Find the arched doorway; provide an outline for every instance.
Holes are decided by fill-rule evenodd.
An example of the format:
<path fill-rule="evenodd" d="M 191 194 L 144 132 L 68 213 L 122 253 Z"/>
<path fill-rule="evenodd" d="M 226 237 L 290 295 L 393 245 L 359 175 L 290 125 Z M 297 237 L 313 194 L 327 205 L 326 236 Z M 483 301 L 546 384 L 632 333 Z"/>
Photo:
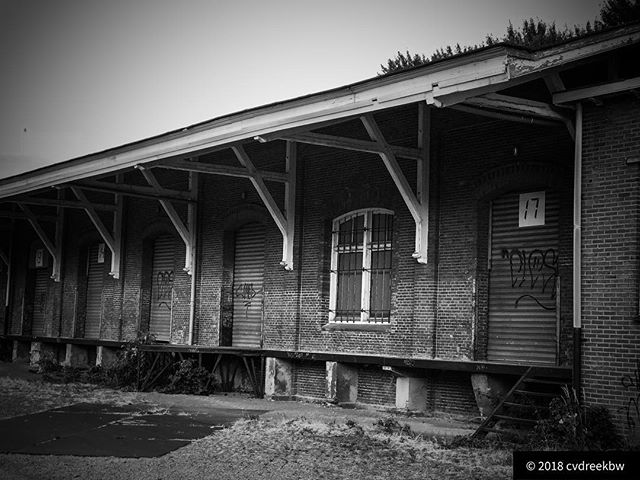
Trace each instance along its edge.
<path fill-rule="evenodd" d="M 173 289 L 175 258 L 175 238 L 171 235 L 159 235 L 153 242 L 151 286 L 151 300 L 149 322 L 149 333 L 153 335 L 157 341 L 170 341 L 173 312 L 173 301 L 174 293 Z"/>
<path fill-rule="evenodd" d="M 553 190 L 511 192 L 495 198 L 491 204 L 491 217 L 489 237 L 490 270 L 489 275 L 489 311 L 487 355 L 489 361 L 554 365 L 557 359 L 557 341 L 559 302 L 558 286 L 559 244 L 559 196 Z"/>
<path fill-rule="evenodd" d="M 243 225 L 235 233 L 233 276 L 233 313 L 232 346 L 237 347 L 260 348 L 262 343 L 263 304 L 264 288 L 264 268 L 265 228 L 262 223 L 253 222 Z"/>

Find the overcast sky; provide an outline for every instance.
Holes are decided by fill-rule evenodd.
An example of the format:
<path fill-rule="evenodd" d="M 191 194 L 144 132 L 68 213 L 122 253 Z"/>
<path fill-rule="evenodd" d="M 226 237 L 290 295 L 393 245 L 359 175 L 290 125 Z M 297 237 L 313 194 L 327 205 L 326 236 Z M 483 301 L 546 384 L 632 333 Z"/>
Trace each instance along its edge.
<path fill-rule="evenodd" d="M 509 20 L 520 26 L 522 18 L 537 17 L 560 26 L 582 24 L 597 17 L 602 0 L 227 0 L 0 0 L 0 178 L 148 137 L 236 111 L 348 84 L 375 76 L 381 65 L 398 50 L 429 54 L 438 48 L 450 44 L 477 44 L 488 34 L 503 35 Z"/>

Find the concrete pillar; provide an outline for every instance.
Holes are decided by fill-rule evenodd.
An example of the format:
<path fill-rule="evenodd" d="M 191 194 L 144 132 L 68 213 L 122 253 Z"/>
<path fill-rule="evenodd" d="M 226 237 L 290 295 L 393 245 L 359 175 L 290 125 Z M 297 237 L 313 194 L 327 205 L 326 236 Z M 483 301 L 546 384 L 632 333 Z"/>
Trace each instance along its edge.
<path fill-rule="evenodd" d="M 17 340 L 13 341 L 12 357 L 12 361 L 15 362 L 25 361 L 25 362 L 30 360 L 30 342 L 25 342 Z"/>
<path fill-rule="evenodd" d="M 267 357 L 265 369 L 265 398 L 273 400 L 290 400 L 293 396 L 293 362 L 279 358 Z"/>
<path fill-rule="evenodd" d="M 66 344 L 66 352 L 65 359 L 63 363 L 64 366 L 73 367 L 81 367 L 89 365 L 89 353 L 87 347 L 80 345 Z"/>
<path fill-rule="evenodd" d="M 412 411 L 426 411 L 428 399 L 427 396 L 427 382 L 425 378 L 409 377 L 396 377 L 396 408 L 400 409 L 404 409 Z"/>
<path fill-rule="evenodd" d="M 40 361 L 47 359 L 51 360 L 53 362 L 58 362 L 57 351 L 57 344 L 49 344 L 42 342 L 36 342 L 31 342 L 30 351 L 30 366 L 37 366 Z"/>
<path fill-rule="evenodd" d="M 119 349 L 110 347 L 102 346 L 97 346 L 96 353 L 96 366 L 109 367 L 117 360 Z"/>
<path fill-rule="evenodd" d="M 500 376 L 483 374 L 471 374 L 471 380 L 472 386 L 477 405 L 482 417 L 488 416 L 493 410 L 502 396 L 506 394 L 511 387 L 509 382 L 504 378 Z"/>
<path fill-rule="evenodd" d="M 358 372 L 357 367 L 338 362 L 326 361 L 326 382 L 327 388 L 326 395 L 328 400 L 344 406 L 354 406 L 357 400 L 358 386 Z"/>

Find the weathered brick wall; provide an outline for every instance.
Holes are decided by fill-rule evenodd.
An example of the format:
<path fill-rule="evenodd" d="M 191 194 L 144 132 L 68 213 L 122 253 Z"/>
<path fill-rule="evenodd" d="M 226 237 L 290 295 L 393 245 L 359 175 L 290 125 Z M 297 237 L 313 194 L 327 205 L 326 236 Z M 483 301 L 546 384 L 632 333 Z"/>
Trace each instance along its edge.
<path fill-rule="evenodd" d="M 583 347 L 582 370 L 585 402 L 589 405 L 600 404 L 609 407 L 623 427 L 640 424 L 634 402 L 639 401 L 640 389 L 637 384 L 640 355 L 639 286 L 640 278 L 638 274 L 639 247 L 640 164 L 627 165 L 627 158 L 638 158 L 640 150 L 640 102 L 630 96 L 615 100 L 609 99 L 600 107 L 584 104 L 582 245 L 582 269 Z"/>
<path fill-rule="evenodd" d="M 368 404 L 372 405 L 395 406 L 396 394 L 396 379 L 394 375 L 388 372 L 382 371 L 380 367 L 362 367 L 358 369 L 358 386 L 357 403 Z"/>
<path fill-rule="evenodd" d="M 319 399 L 324 399 L 326 396 L 326 362 L 296 362 L 294 365 L 294 394 L 303 397 L 307 397 Z"/>

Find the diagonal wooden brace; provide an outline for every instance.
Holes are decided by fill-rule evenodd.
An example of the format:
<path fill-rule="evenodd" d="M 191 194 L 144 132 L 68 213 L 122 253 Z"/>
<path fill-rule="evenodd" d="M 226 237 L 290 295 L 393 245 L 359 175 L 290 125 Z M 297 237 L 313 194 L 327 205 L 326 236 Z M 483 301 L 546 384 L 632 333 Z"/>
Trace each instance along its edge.
<path fill-rule="evenodd" d="M 281 263 L 286 270 L 293 270 L 293 247 L 295 204 L 296 148 L 289 142 L 287 146 L 287 172 L 288 178 L 285 184 L 285 190 L 286 218 L 269 191 L 261 175 L 258 171 L 242 146 L 233 146 L 232 149 L 238 160 L 248 171 L 250 180 L 275 222 L 283 237 L 283 257 Z"/>
<path fill-rule="evenodd" d="M 428 205 L 429 187 L 428 178 L 429 174 L 428 159 L 423 158 L 419 161 L 418 176 L 419 198 L 413 191 L 406 177 L 402 171 L 391 146 L 387 143 L 373 116 L 369 114 L 360 118 L 371 139 L 379 145 L 380 151 L 379 155 L 397 187 L 415 222 L 416 226 L 415 249 L 413 256 L 420 263 L 427 263 L 428 237 Z"/>
<path fill-rule="evenodd" d="M 121 199 L 118 199 L 114 215 L 114 224 L 113 233 L 106 227 L 96 211 L 82 190 L 75 186 L 69 187 L 82 204 L 85 211 L 96 228 L 107 246 L 111 252 L 111 271 L 108 273 L 117 280 L 120 276 L 121 258 L 121 237 L 122 215 L 122 206 Z"/>
<path fill-rule="evenodd" d="M 196 232 L 192 225 L 186 225 L 175 208 L 171 201 L 159 198 L 159 202 L 185 244 L 186 250 L 184 271 L 191 275 L 193 270 L 194 250 L 195 236 L 191 231 Z M 153 173 L 141 165 L 135 166 L 141 173 L 152 188 L 153 187 L 159 194 L 163 189 Z M 189 219 L 193 222 L 195 219 L 193 212 L 189 214 Z"/>
<path fill-rule="evenodd" d="M 42 242 L 53 258 L 53 265 L 51 278 L 58 283 L 61 277 L 60 275 L 61 269 L 61 252 L 62 242 L 61 242 L 58 234 L 56 234 L 57 245 L 49 239 L 49 237 L 40 224 L 35 214 L 31 210 L 30 208 L 23 204 L 19 203 L 19 207 L 20 207 Z"/>

